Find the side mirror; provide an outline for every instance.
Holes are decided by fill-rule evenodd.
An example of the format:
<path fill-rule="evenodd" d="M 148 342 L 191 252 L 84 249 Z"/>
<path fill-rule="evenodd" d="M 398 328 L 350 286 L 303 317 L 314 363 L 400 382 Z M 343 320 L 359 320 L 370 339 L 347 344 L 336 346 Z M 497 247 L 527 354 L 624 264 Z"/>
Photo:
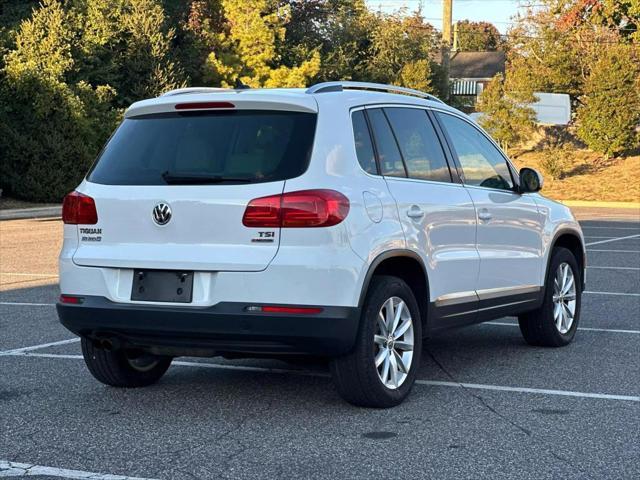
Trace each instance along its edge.
<path fill-rule="evenodd" d="M 520 185 L 519 187 L 520 193 L 532 193 L 537 192 L 542 189 L 543 185 L 543 178 L 541 174 L 536 170 L 531 168 L 525 167 L 520 170 L 519 178 L 520 180 Z"/>

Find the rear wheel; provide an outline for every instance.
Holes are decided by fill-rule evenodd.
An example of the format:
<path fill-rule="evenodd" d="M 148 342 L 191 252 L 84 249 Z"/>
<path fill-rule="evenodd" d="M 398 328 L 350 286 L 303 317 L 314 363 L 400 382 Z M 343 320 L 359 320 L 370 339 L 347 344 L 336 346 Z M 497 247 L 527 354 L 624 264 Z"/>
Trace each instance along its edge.
<path fill-rule="evenodd" d="M 158 381 L 164 374 L 170 366 L 172 358 L 142 353 L 135 353 L 123 349 L 107 350 L 96 347 L 91 340 L 82 338 L 82 351 L 85 362 L 90 372 L 98 381 L 111 386 L 129 388 L 148 386 Z"/>
<path fill-rule="evenodd" d="M 363 307 L 360 327 L 354 350 L 350 354 L 333 360 L 331 364 L 332 375 L 339 393 L 347 401 L 358 406 L 383 408 L 395 406 L 402 402 L 412 388 L 420 361 L 422 341 L 421 320 L 417 303 L 412 291 L 404 281 L 396 277 L 388 276 L 374 276 Z"/>
<path fill-rule="evenodd" d="M 580 316 L 582 285 L 580 273 L 576 260 L 571 251 L 565 248 L 559 247 L 553 250 L 547 274 L 543 304 L 539 309 L 519 316 L 519 324 L 523 336 L 528 343 L 535 346 L 544 346 L 557 347 L 569 344 L 574 338 L 578 325 Z"/>

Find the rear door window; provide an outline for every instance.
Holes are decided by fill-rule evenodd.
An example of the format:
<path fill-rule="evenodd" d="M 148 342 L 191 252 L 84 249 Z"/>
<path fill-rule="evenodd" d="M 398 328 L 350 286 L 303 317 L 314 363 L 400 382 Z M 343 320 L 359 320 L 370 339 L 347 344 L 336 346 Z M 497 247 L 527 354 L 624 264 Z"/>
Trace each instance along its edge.
<path fill-rule="evenodd" d="M 425 110 L 413 108 L 384 108 L 398 143 L 410 178 L 435 181 L 450 182 L 451 177 L 445 155 L 434 128 Z"/>
<path fill-rule="evenodd" d="M 385 115 L 382 109 L 372 109 L 367 111 L 368 116 L 370 121 L 380 162 L 381 173 L 386 176 L 402 177 L 406 177 L 406 172 L 400 152 L 395 138 Z"/>
<path fill-rule="evenodd" d="M 162 185 L 168 183 L 166 178 L 209 178 L 217 181 L 209 183 L 256 183 L 282 180 L 297 177 L 306 171 L 309 163 L 316 125 L 316 115 L 311 113 L 276 111 L 243 110 L 239 111 L 174 113 L 149 115 L 125 119 L 105 147 L 88 176 L 88 180 L 95 183 L 114 185 Z"/>

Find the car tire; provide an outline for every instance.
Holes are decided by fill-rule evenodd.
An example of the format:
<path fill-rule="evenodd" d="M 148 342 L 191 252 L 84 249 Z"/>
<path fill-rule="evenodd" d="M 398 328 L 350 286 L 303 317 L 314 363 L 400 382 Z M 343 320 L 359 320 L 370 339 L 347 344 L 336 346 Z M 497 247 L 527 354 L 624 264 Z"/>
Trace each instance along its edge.
<path fill-rule="evenodd" d="M 346 401 L 354 405 L 363 407 L 386 408 L 398 405 L 405 399 L 414 384 L 421 357 L 422 341 L 422 323 L 417 302 L 411 289 L 402 279 L 391 276 L 374 276 L 369 287 L 363 306 L 359 330 L 354 348 L 348 355 L 331 360 L 331 370 L 333 379 L 339 393 Z"/>
<path fill-rule="evenodd" d="M 577 330 L 580 317 L 582 286 L 582 277 L 576 259 L 571 251 L 562 247 L 557 247 L 552 252 L 548 271 L 546 277 L 543 303 L 539 309 L 520 315 L 518 319 L 521 332 L 526 342 L 534 346 L 557 347 L 568 345 L 573 339 Z M 573 279 L 571 284 L 562 284 L 564 272 L 567 267 L 567 274 Z"/>
<path fill-rule="evenodd" d="M 133 356 L 123 349 L 108 350 L 96 347 L 90 339 L 82 338 L 81 343 L 84 360 L 91 374 L 100 382 L 114 387 L 131 388 L 148 386 L 158 381 L 164 374 L 171 364 L 172 358 L 147 354 Z"/>

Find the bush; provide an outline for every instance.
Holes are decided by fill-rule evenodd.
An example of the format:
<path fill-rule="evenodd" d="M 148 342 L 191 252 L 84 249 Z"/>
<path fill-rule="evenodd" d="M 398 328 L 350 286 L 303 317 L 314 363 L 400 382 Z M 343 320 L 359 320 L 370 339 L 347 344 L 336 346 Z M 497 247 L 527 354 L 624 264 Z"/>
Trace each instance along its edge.
<path fill-rule="evenodd" d="M 96 92 L 86 85 L 79 85 L 80 96 L 63 83 L 41 78 L 36 75 L 29 75 L 4 85 L 0 94 L 2 109 L 0 116 L 0 178 L 5 193 L 16 198 L 46 202 L 59 202 L 64 195 L 75 188 L 90 166 L 96 153 L 115 123 L 114 111 L 100 113 L 101 96 L 108 96 L 109 92 Z M 84 103 L 81 97 L 91 99 L 92 103 Z"/>
<path fill-rule="evenodd" d="M 581 98 L 582 105 L 577 109 L 578 135 L 591 149 L 608 157 L 620 153 L 638 146 L 638 134 L 636 128 L 640 122 L 640 59 L 632 45 L 615 45 L 604 49 L 599 58 L 593 66 L 584 86 L 584 94 Z"/>
<path fill-rule="evenodd" d="M 545 174 L 556 180 L 561 179 L 567 174 L 568 166 L 568 159 L 570 152 L 566 147 L 558 146 L 545 148 L 542 153 L 543 157 L 539 163 Z"/>

